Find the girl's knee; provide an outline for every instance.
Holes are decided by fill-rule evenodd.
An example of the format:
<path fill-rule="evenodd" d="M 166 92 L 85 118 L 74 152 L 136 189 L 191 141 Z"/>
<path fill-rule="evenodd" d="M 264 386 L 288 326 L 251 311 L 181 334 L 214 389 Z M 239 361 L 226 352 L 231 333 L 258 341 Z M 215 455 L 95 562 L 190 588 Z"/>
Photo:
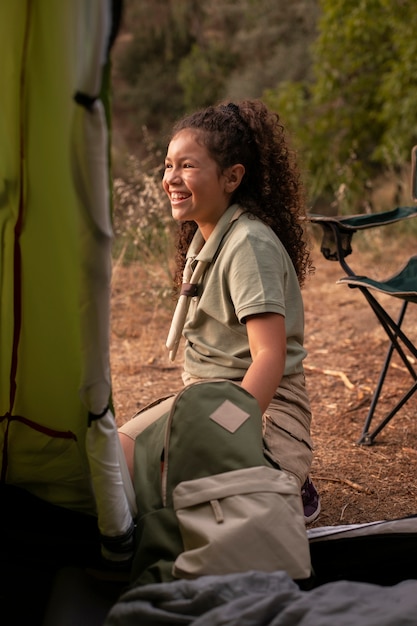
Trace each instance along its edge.
<path fill-rule="evenodd" d="M 133 482 L 134 464 L 134 458 L 135 440 L 129 436 L 119 431 L 119 438 L 120 442 L 126 461 L 130 476 Z"/>

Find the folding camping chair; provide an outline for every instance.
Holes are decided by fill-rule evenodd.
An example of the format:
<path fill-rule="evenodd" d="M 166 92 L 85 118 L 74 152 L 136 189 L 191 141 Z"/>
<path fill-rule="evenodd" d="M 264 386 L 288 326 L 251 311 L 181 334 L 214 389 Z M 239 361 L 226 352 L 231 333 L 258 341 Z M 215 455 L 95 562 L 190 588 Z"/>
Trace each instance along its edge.
<path fill-rule="evenodd" d="M 358 444 L 371 445 L 376 437 L 417 390 L 417 372 L 411 361 L 417 361 L 417 347 L 401 328 L 409 303 L 417 303 L 417 256 L 412 256 L 396 274 L 385 280 L 375 280 L 370 276 L 357 275 L 346 261 L 346 257 L 352 253 L 351 241 L 354 233 L 360 230 L 387 225 L 417 216 L 417 206 L 401 207 L 379 213 L 344 216 L 328 216 L 313 214 L 308 215 L 310 221 L 321 226 L 323 231 L 321 251 L 326 259 L 339 262 L 346 275 L 339 279 L 337 283 L 346 284 L 352 288 L 358 288 L 364 295 L 389 339 L 389 345 Z M 396 351 L 410 374 L 413 383 L 374 429 L 370 428 L 386 376 L 394 351 Z M 380 293 L 395 297 L 402 301 L 399 316 L 396 321 L 390 316 L 373 292 Z M 414 187 L 413 194 L 415 199 Z"/>

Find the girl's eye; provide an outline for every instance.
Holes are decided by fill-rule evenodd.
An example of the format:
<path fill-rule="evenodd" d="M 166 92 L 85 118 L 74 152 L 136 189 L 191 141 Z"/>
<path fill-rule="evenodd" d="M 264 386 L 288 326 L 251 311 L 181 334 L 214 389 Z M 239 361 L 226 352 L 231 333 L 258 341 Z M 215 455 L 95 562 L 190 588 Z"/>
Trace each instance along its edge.
<path fill-rule="evenodd" d="M 165 163 L 164 167 L 165 169 L 169 169 L 173 167 L 172 166 L 170 163 Z"/>

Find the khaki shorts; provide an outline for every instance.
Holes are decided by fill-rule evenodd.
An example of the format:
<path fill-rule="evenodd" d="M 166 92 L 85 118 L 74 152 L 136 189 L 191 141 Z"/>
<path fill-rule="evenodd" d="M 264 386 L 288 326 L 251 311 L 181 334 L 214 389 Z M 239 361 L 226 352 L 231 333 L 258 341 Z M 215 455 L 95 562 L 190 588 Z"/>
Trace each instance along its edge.
<path fill-rule="evenodd" d="M 309 399 L 306 390 L 304 373 L 283 377 L 281 384 L 267 410 L 264 414 L 263 435 L 265 447 L 281 468 L 296 477 L 301 487 L 309 474 L 313 455 L 313 448 L 310 434 L 311 414 Z"/>
<path fill-rule="evenodd" d="M 273 459 L 277 462 L 281 469 L 295 476 L 301 487 L 309 473 L 312 460 L 313 449 L 310 436 L 311 413 L 310 406 L 305 386 L 305 379 L 304 374 L 296 374 L 282 378 L 280 386 L 267 410 L 263 416 L 263 434 L 265 449 Z M 120 427 L 118 431 L 134 440 L 151 424 L 171 408 L 175 395 L 157 401 L 143 409 L 130 420 Z M 188 384 L 194 383 L 198 379 L 191 379 Z"/>

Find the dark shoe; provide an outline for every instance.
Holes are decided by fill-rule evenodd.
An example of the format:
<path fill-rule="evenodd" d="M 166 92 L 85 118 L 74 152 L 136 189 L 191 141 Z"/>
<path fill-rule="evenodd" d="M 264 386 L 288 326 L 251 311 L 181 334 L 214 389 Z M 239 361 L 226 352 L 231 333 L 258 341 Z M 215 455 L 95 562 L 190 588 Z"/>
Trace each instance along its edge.
<path fill-rule="evenodd" d="M 308 476 L 301 490 L 302 499 L 304 510 L 304 518 L 306 524 L 310 524 L 317 519 L 320 513 L 321 509 L 320 498 L 313 483 Z"/>

